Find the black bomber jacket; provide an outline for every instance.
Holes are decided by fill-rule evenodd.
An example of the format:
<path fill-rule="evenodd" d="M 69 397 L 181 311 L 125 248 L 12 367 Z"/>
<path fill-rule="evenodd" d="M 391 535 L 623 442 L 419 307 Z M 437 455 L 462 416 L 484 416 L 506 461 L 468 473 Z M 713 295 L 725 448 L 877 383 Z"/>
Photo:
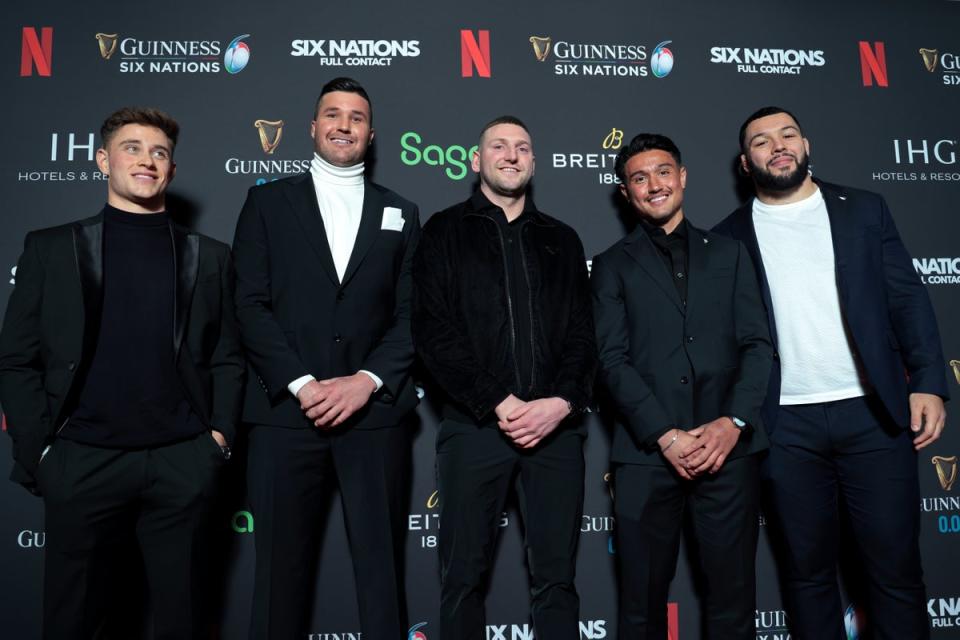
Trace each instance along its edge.
<path fill-rule="evenodd" d="M 503 215 L 479 190 L 470 199 L 433 215 L 425 225 L 414 260 L 412 331 L 416 351 L 430 376 L 448 397 L 457 412 L 482 423 L 493 419 L 493 409 L 512 392 L 523 400 L 557 396 L 569 401 L 576 411 L 585 409 L 590 402 L 597 363 L 595 336 L 588 275 L 582 244 L 573 228 L 537 210 L 528 199 L 526 211 L 531 212 L 521 231 L 522 256 L 529 284 L 528 300 L 510 300 L 502 232 L 493 215 Z M 529 313 L 533 345 L 529 388 L 519 389 L 514 346 L 517 313 Z"/>

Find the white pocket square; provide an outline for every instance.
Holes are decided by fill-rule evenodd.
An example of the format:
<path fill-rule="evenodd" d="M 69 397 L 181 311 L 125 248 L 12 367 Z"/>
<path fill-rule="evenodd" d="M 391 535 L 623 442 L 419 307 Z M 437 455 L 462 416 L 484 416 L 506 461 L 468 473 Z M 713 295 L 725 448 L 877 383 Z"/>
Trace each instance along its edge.
<path fill-rule="evenodd" d="M 399 208 L 391 207 L 384 207 L 381 225 L 381 230 L 385 230 L 401 232 L 403 228 L 405 220 L 403 219 L 401 210 Z"/>

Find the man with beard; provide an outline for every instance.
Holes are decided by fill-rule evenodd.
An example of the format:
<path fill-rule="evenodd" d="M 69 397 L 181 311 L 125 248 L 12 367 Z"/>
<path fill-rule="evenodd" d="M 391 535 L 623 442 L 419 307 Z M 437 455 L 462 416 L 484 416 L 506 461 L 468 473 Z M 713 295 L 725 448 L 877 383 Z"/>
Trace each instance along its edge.
<path fill-rule="evenodd" d="M 755 556 L 758 533 L 760 455 L 768 446 L 760 415 L 772 359 L 767 321 L 750 258 L 740 242 L 698 229 L 685 218 L 683 204 L 687 175 L 678 147 L 669 138 L 656 134 L 639 134 L 619 151 L 615 165 L 621 193 L 640 220 L 631 233 L 593 260 L 591 281 L 602 378 L 617 411 L 611 457 L 614 480 L 620 586 L 618 637 L 624 640 L 663 640 L 667 635 L 667 599 L 678 556 L 684 515 L 691 517 L 707 584 L 704 628 L 707 636 L 727 640 L 755 639 Z"/>
<path fill-rule="evenodd" d="M 427 222 L 414 262 L 413 335 L 417 353 L 442 392 L 443 418 L 437 441 L 437 472 L 442 526 L 439 535 L 441 574 L 440 637 L 453 640 L 482 640 L 485 632 L 483 587 L 492 564 L 498 526 L 511 484 L 516 480 L 525 529 L 532 597 L 531 612 L 537 637 L 553 640 L 579 640 L 579 599 L 574 583 L 576 550 L 582 513 L 584 460 L 582 450 L 583 433 L 573 418 L 589 404 L 596 365 L 595 342 L 584 253 L 575 230 L 538 210 L 527 190 L 535 168 L 532 143 L 526 126 L 514 116 L 502 116 L 484 126 L 471 166 L 480 176 L 480 188 L 466 201 L 436 214 Z"/>
<path fill-rule="evenodd" d="M 252 375 L 246 393 L 243 417 L 249 425 L 248 490 L 255 520 L 256 567 L 249 640 L 307 638 L 319 545 L 322 536 L 324 495 L 335 482 L 339 487 L 355 574 L 361 631 L 365 640 L 399 639 L 405 630 L 400 562 L 407 472 L 409 413 L 418 402 L 409 373 L 414 356 L 409 320 L 412 258 L 419 233 L 418 207 L 397 194 L 368 180 L 364 160 L 374 136 L 371 100 L 362 86 L 351 78 L 336 78 L 324 85 L 317 100 L 310 129 L 315 151 L 309 172 L 251 188 L 237 224 L 234 247 L 237 276 L 237 314 Z"/>
<path fill-rule="evenodd" d="M 741 165 L 756 187 L 756 198 L 730 215 L 715 230 L 740 239 L 751 252 L 761 286 L 777 353 L 764 408 L 764 420 L 772 442 L 763 473 L 775 531 L 781 537 L 785 603 L 795 640 L 816 640 L 845 637 L 836 571 L 841 520 L 849 520 L 867 577 L 866 615 L 877 639 L 929 638 L 919 546 L 919 493 L 916 451 L 937 440 L 945 424 L 944 400 L 948 398 L 939 334 L 930 300 L 912 265 L 883 197 L 876 194 L 815 180 L 808 171 L 809 145 L 796 118 L 783 108 L 765 107 L 749 117 L 740 129 Z"/>

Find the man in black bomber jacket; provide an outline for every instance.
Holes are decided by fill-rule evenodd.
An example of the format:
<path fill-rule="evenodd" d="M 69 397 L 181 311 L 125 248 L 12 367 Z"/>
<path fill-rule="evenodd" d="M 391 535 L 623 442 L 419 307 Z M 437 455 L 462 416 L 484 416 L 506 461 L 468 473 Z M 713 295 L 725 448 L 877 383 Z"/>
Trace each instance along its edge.
<path fill-rule="evenodd" d="M 525 191 L 534 171 L 533 149 L 527 126 L 512 116 L 502 116 L 484 127 L 471 165 L 480 178 L 480 189 L 467 201 L 434 215 L 426 225 L 414 262 L 413 331 L 416 352 L 444 395 L 443 419 L 437 441 L 437 465 L 442 527 L 439 541 L 442 569 L 440 637 L 473 640 L 485 637 L 483 585 L 492 562 L 498 524 L 513 479 L 519 474 L 519 497 L 525 523 L 533 597 L 531 611 L 538 638 L 578 640 L 579 600 L 574 583 L 575 559 L 583 503 L 583 432 L 575 427 L 573 417 L 589 404 L 597 360 L 588 278 L 582 245 L 573 229 L 539 211 Z"/>

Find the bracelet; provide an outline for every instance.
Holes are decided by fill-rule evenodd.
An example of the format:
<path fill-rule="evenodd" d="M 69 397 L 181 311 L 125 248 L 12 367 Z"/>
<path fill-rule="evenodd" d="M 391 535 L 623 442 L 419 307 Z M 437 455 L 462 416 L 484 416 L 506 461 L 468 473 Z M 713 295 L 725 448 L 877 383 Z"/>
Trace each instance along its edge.
<path fill-rule="evenodd" d="M 665 453 L 669 448 L 673 446 L 678 439 L 679 435 L 679 430 L 675 428 L 673 437 L 666 447 L 661 450 L 661 453 Z"/>

